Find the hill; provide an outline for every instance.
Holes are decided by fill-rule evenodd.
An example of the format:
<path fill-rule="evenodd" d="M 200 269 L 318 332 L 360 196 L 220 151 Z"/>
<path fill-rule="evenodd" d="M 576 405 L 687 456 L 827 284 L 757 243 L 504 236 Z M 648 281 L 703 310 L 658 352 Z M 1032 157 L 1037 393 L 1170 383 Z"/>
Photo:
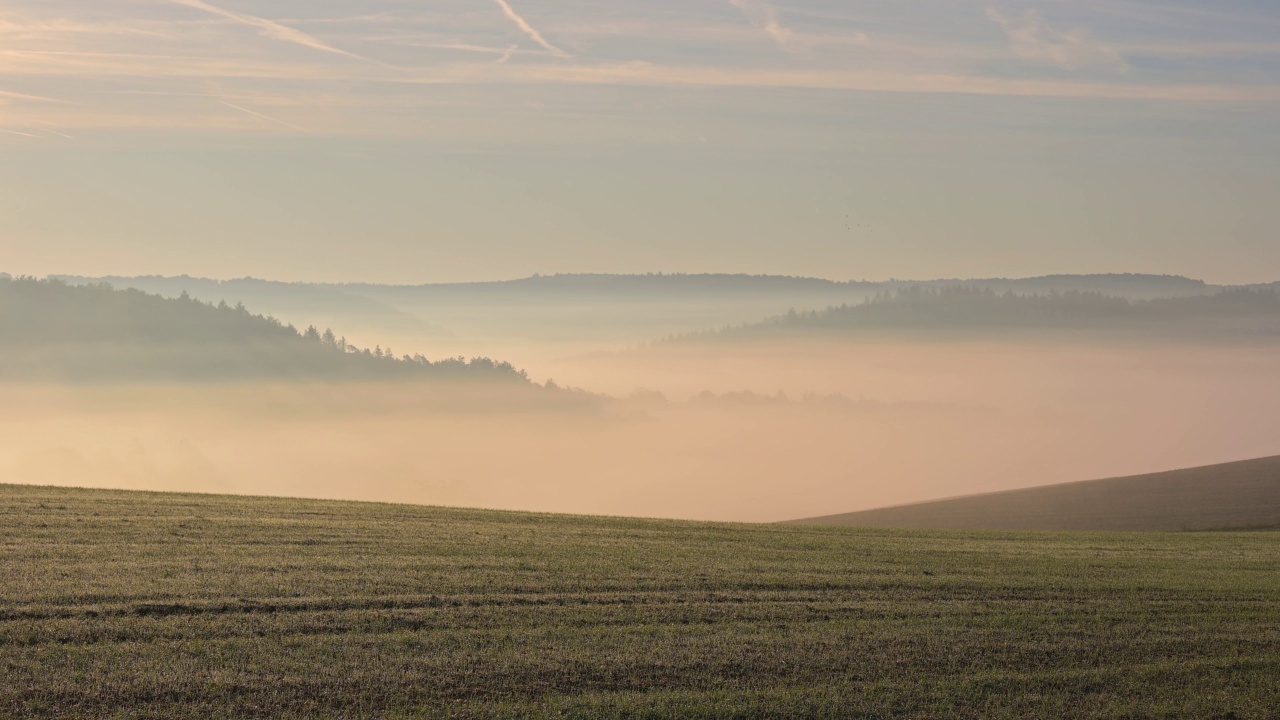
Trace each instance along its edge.
<path fill-rule="evenodd" d="M 253 313 L 267 313 L 298 326 L 339 327 L 363 345 L 392 342 L 396 347 L 443 350 L 446 355 L 477 352 L 517 360 L 542 377 L 563 374 L 553 360 L 601 350 L 617 349 L 653 339 L 757 322 L 792 311 L 806 312 L 859 303 L 878 294 L 916 287 L 941 288 L 959 286 L 1025 294 L 1040 293 L 1101 292 L 1131 299 L 1192 296 L 1220 290 L 1199 280 L 1171 276 L 1122 274 L 919 281 L 843 281 L 778 275 L 651 273 L 647 274 L 554 274 L 500 281 L 398 285 L 365 283 L 331 284 L 268 281 L 249 278 L 222 281 L 187 277 L 64 277 L 71 284 L 106 282 L 118 288 L 134 288 L 172 298 L 187 295 L 208 302 L 242 303 Z"/>
<path fill-rule="evenodd" d="M 133 289 L 118 290 L 106 284 L 72 285 L 61 281 L 0 277 L 0 369 L 8 379 L 82 380 L 218 380 L 252 378 L 315 378 L 362 379 L 468 377 L 527 382 L 523 374 L 508 364 L 481 358 L 468 361 L 456 357 L 434 362 L 420 356 L 395 356 L 390 350 L 357 348 L 327 330 L 323 333 L 311 326 L 302 332 L 273 318 L 252 314 L 242 305 L 203 303 L 184 293 L 176 298 L 166 298 Z"/>
<path fill-rule="evenodd" d="M 1061 531 L 1159 531 L 1280 528 L 1280 456 L 1144 475 L 1055 485 L 793 521 L 799 524 L 920 529 L 973 529 Z"/>
<path fill-rule="evenodd" d="M 0 664 L 0 716 L 32 718 L 385 717 L 467 718 L 852 717 L 1273 718 L 1280 710 L 1273 683 L 1280 671 L 1279 534 L 1040 535 L 877 531 L 768 525 L 754 526 L 523 514 L 332 502 L 0 486 Z"/>
<path fill-rule="evenodd" d="M 657 273 L 637 274 L 570 273 L 533 276 L 509 280 L 405 285 L 366 283 L 337 284 L 271 281 L 253 278 L 222 280 L 184 276 L 52 276 L 74 285 L 107 283 L 119 288 L 132 288 L 172 298 L 184 293 L 206 301 L 238 303 L 276 313 L 305 310 L 369 316 L 401 314 L 397 306 L 437 302 L 499 302 L 511 300 L 560 302 L 567 298 L 589 298 L 599 301 L 745 296 L 759 299 L 766 296 L 856 298 L 869 294 L 918 287 L 963 287 L 1024 294 L 1038 293 L 1097 292 L 1128 298 L 1180 297 L 1212 293 L 1223 288 L 1180 276 L 1133 274 L 1054 275 L 1024 278 L 995 278 L 867 281 L 861 280 L 838 281 L 812 277 L 732 273 Z"/>
<path fill-rule="evenodd" d="M 403 314 L 395 308 L 367 297 L 346 291 L 338 287 L 306 283 L 290 283 L 249 278 L 222 280 L 185 276 L 105 276 L 93 278 L 81 276 L 62 275 L 49 278 L 73 285 L 107 284 L 119 289 L 134 289 L 168 298 L 179 298 L 184 294 L 211 303 L 242 304 L 258 312 L 281 316 L 309 313 L 337 316 L 366 317 L 398 316 Z"/>
<path fill-rule="evenodd" d="M 1131 273 L 1073 275 L 1065 274 L 1019 278 L 943 279 L 924 282 L 904 281 L 892 283 L 892 290 L 916 287 L 931 287 L 935 288 L 962 287 L 989 290 L 1002 294 L 1008 292 L 1017 294 L 1098 293 L 1136 300 L 1172 297 L 1188 297 L 1235 289 L 1229 286 L 1212 286 L 1201 280 L 1180 276 Z"/>
<path fill-rule="evenodd" d="M 1091 291 L 1024 295 L 968 286 L 937 287 L 919 286 L 880 293 L 857 304 L 846 304 L 822 310 L 790 313 L 761 322 L 675 338 L 684 340 L 772 338 L 788 334 L 873 334 L 975 336 L 985 337 L 1022 336 L 1036 332 L 1070 332 L 1130 339 L 1166 338 L 1184 340 L 1280 341 L 1280 292 L 1273 288 L 1239 288 L 1208 294 L 1138 300 Z"/>

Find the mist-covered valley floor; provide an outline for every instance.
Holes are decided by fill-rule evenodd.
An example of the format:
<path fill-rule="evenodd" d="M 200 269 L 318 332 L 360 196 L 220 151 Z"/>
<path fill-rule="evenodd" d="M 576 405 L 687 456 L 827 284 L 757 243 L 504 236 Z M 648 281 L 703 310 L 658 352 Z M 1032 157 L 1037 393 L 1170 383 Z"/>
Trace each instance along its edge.
<path fill-rule="evenodd" d="M 252 358 L 272 358 L 268 373 L 247 365 L 232 329 L 217 343 L 163 342 L 164 332 L 130 340 L 134 325 L 124 323 L 93 341 L 49 343 L 52 318 L 20 345 L 9 335 L 10 376 L 0 387 L 0 473 L 11 483 L 291 496 L 594 514 L 742 521 L 777 521 L 976 493 L 1209 464 L 1280 453 L 1280 342 L 1273 342 L 1273 293 L 1247 297 L 1246 307 L 1205 302 L 1154 321 L 1146 300 L 1134 299 L 1130 313 L 1105 304 L 1101 320 L 1075 300 L 1030 317 L 1006 300 L 957 319 L 958 300 L 943 293 L 927 301 L 946 310 L 946 323 L 895 320 L 891 327 L 787 326 L 786 314 L 749 332 L 694 334 L 664 340 L 654 323 L 680 304 L 664 296 L 629 301 L 608 332 L 636 340 L 612 344 L 587 331 L 579 344 L 559 342 L 587 318 L 597 323 L 611 314 L 581 298 L 555 303 L 580 310 L 515 333 L 476 324 L 466 329 L 529 377 L 495 368 L 385 360 L 261 321 Z M 112 293 L 123 314 L 183 315 L 232 328 L 255 309 L 213 308 L 195 299 L 123 298 Z M 397 337 L 395 353 L 441 358 L 436 336 Z M 508 299 L 483 298 L 467 311 L 501 317 Z M 343 338 L 377 334 L 350 316 Z M 722 296 L 724 319 L 752 311 Z M 93 374 L 85 358 L 111 358 L 103 373 Z M 1070 324 L 1060 320 L 1066 304 L 1075 309 Z"/>

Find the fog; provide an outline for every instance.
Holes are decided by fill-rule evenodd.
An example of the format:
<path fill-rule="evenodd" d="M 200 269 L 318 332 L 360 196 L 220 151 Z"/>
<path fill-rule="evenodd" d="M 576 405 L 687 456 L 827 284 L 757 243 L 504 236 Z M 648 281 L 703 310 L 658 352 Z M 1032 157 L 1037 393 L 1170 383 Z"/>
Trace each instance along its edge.
<path fill-rule="evenodd" d="M 567 374 L 559 360 L 595 353 L 614 353 L 674 336 L 754 323 L 793 311 L 815 311 L 846 304 L 857 304 L 882 292 L 957 286 L 1025 294 L 1093 292 L 1131 300 L 1202 296 L 1229 288 L 1182 277 L 1151 275 L 1064 275 L 1017 279 L 850 282 L 778 276 L 650 274 L 644 275 L 547 275 L 508 281 L 410 286 L 285 283 L 251 279 L 221 281 L 188 277 L 64 277 L 73 284 L 102 282 L 177 299 L 183 293 L 210 303 L 244 304 L 251 312 L 270 315 L 299 327 L 329 328 L 360 347 L 381 347 L 432 358 L 486 356 L 514 363 L 542 381 L 551 378 L 586 385 Z"/>
<path fill-rule="evenodd" d="M 1198 465 L 1280 453 L 1280 349 L 1267 344 L 1095 342 L 1065 335 L 991 341 L 807 339 L 729 343 L 681 343 L 548 359 L 545 344 L 527 347 L 531 373 L 605 395 L 529 393 L 479 382 L 464 386 L 388 381 L 62 384 L 0 383 L 0 476 L 8 482 L 316 497 L 576 513 L 747 521 L 784 520 L 957 495 Z"/>

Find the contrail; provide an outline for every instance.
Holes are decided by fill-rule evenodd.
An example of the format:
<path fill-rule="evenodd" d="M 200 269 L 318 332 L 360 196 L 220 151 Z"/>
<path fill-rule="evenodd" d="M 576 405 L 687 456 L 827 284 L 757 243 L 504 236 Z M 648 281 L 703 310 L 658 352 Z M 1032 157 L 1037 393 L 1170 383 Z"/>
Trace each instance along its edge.
<path fill-rule="evenodd" d="M 213 6 L 201 0 L 170 0 L 176 4 L 197 9 L 258 29 L 264 36 L 309 48 L 367 62 L 377 62 L 360 55 L 331 46 L 306 33 L 264 18 L 232 12 Z"/>
<path fill-rule="evenodd" d="M 0 128 L 0 132 L 23 137 L 36 139 L 40 139 L 40 136 L 33 134 Z"/>
<path fill-rule="evenodd" d="M 26 94 L 0 90 L 0 97 L 25 100 L 63 104 L 69 104 L 67 101 L 46 97 Z"/>
<path fill-rule="evenodd" d="M 52 128 L 46 127 L 45 126 L 44 131 L 69 140 L 75 140 L 75 137 Z"/>
<path fill-rule="evenodd" d="M 218 99 L 217 102 L 223 105 L 259 118 L 302 132 L 307 132 L 306 129 L 264 114 Z"/>
<path fill-rule="evenodd" d="M 569 58 L 569 54 L 548 42 L 545 38 L 522 17 L 516 13 L 506 0 L 494 0 L 499 6 L 507 17 L 511 20 L 527 35 L 536 43 L 558 57 Z"/>
<path fill-rule="evenodd" d="M 504 64 L 509 61 L 519 47 L 513 44 L 503 52 L 500 58 L 495 61 L 495 64 Z"/>

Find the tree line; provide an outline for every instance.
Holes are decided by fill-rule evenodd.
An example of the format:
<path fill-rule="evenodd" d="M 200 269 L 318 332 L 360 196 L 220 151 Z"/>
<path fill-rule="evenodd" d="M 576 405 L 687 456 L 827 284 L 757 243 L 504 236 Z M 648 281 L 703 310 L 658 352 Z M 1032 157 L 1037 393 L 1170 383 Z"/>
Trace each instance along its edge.
<path fill-rule="evenodd" d="M 1022 294 L 989 288 L 958 285 L 941 287 L 917 286 L 877 292 L 859 302 L 811 311 L 794 311 L 759 322 L 672 338 L 677 341 L 695 339 L 726 339 L 775 334 L 787 330 L 809 330 L 823 332 L 882 331 L 979 331 L 985 329 L 1066 329 L 1171 332 L 1187 336 L 1261 338 L 1280 339 L 1280 292 L 1275 288 L 1232 288 L 1215 293 L 1146 299 L 1131 299 L 1095 291 L 1074 291 Z"/>
<path fill-rule="evenodd" d="M 526 374 L 507 363 L 485 358 L 450 357 L 434 361 L 420 354 L 398 356 L 389 347 L 359 348 L 334 332 L 310 326 L 303 330 L 272 317 L 253 314 L 241 304 L 205 303 L 183 293 L 179 298 L 166 298 L 133 289 L 119 290 L 108 284 L 71 285 L 61 281 L 26 277 L 0 277 L 0 364 L 9 374 L 202 379 L 251 376 L 380 378 L 399 377 L 464 377 L 528 382 Z"/>

